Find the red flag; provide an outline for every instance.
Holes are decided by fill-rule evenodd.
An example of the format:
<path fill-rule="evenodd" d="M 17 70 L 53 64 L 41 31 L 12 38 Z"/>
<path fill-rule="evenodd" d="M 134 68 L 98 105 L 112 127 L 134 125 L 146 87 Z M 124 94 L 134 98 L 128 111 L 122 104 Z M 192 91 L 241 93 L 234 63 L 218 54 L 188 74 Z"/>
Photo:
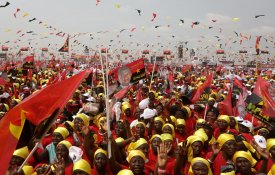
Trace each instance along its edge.
<path fill-rule="evenodd" d="M 156 13 L 151 14 L 153 15 L 153 17 L 151 21 L 154 21 L 157 15 Z"/>
<path fill-rule="evenodd" d="M 275 117 L 275 103 L 268 91 L 270 84 L 261 77 L 259 76 L 257 79 L 257 80 L 254 91 L 252 92 L 255 94 L 261 98 L 262 98 L 263 102 L 263 105 L 262 110 L 264 115 L 272 117 Z"/>
<path fill-rule="evenodd" d="M 34 56 L 32 55 L 33 56 L 28 56 L 24 58 L 24 62 L 30 62 L 28 63 L 34 62 Z"/>
<path fill-rule="evenodd" d="M 122 89 L 118 92 L 115 94 L 114 93 L 114 97 L 117 99 L 120 99 L 124 97 L 126 93 L 130 90 L 132 86 L 130 86 L 132 85 L 128 86 Z"/>
<path fill-rule="evenodd" d="M 223 101 L 219 103 L 220 114 L 222 115 L 226 115 L 233 116 L 232 100 L 232 89 L 230 88 L 228 92 L 227 96 Z"/>
<path fill-rule="evenodd" d="M 26 118 L 33 124 L 37 125 L 47 118 L 58 108 L 62 109 L 65 105 L 73 93 L 86 75 L 86 71 L 84 71 L 66 80 L 57 83 L 47 87 L 35 93 L 28 97 L 23 101 L 8 112 L 0 121 L 0 140 L 5 140 L 7 141 L 0 144 L 0 162 L 1 166 L 0 170 L 0 174 L 5 174 L 9 164 L 11 158 L 21 134 L 24 124 Z"/>
<path fill-rule="evenodd" d="M 192 65 L 187 65 L 182 68 L 182 72 L 183 74 L 188 71 L 192 68 Z"/>
<path fill-rule="evenodd" d="M 213 73 L 211 73 L 211 74 L 207 76 L 206 80 L 202 85 L 198 87 L 191 101 L 193 102 L 191 103 L 196 103 L 199 99 L 201 95 L 202 95 L 204 91 L 211 87 L 212 82 L 213 78 Z M 206 93 L 210 93 L 210 88 L 209 91 L 209 92 Z"/>
<path fill-rule="evenodd" d="M 222 67 L 221 63 L 216 69 L 216 73 L 220 74 Z"/>

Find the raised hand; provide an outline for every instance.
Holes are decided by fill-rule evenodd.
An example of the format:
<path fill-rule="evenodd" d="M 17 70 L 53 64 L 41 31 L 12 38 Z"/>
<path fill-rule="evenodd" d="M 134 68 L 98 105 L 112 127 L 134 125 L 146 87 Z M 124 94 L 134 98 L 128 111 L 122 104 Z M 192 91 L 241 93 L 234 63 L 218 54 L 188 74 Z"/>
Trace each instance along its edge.
<path fill-rule="evenodd" d="M 65 162 L 63 156 L 60 160 L 56 161 L 56 164 L 54 164 L 56 175 L 65 175 Z"/>
<path fill-rule="evenodd" d="M 252 140 L 251 143 L 252 146 L 264 159 L 268 160 L 270 158 L 270 154 L 268 150 L 260 147 L 255 140 Z"/>
<path fill-rule="evenodd" d="M 169 148 L 171 151 L 171 148 L 165 146 L 164 143 L 161 143 L 159 147 L 157 148 L 158 156 L 158 164 L 159 168 L 164 169 L 165 169 L 167 163 L 168 157 L 167 155 L 169 151 Z"/>
<path fill-rule="evenodd" d="M 218 142 L 214 142 L 212 146 L 212 151 L 214 155 L 217 155 L 219 153 L 220 149 L 219 143 Z"/>

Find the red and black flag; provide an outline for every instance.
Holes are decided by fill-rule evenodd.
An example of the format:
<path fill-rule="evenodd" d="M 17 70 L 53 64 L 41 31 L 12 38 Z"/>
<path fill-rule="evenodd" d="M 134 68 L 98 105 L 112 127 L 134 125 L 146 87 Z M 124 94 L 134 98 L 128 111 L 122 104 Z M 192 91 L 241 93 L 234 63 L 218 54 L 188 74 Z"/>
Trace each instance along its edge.
<path fill-rule="evenodd" d="M 59 50 L 59 52 L 69 52 L 69 36 L 68 36 L 64 44 Z"/>
<path fill-rule="evenodd" d="M 195 93 L 191 101 L 193 102 L 191 103 L 195 103 L 199 101 L 202 102 L 208 101 L 209 96 L 211 88 L 210 90 L 210 88 L 212 83 L 213 77 L 213 73 L 211 73 L 211 74 L 207 76 L 205 82 L 197 88 Z"/>
<path fill-rule="evenodd" d="M 272 118 L 274 122 L 275 114 L 275 103 L 270 94 L 269 91 L 270 84 L 261 77 L 258 77 L 257 80 L 254 90 L 252 94 L 246 98 L 246 103 L 248 104 L 246 108 L 246 110 L 258 119 L 265 123 L 270 125 L 272 120 L 269 119 Z M 274 123 L 273 126 L 275 126 Z"/>
<path fill-rule="evenodd" d="M 261 36 L 259 36 L 256 38 L 256 42 L 255 47 L 257 55 L 261 54 L 260 53 L 260 42 Z"/>
<path fill-rule="evenodd" d="M 32 55 L 30 56 L 28 56 L 24 58 L 23 69 L 34 69 L 34 56 Z"/>

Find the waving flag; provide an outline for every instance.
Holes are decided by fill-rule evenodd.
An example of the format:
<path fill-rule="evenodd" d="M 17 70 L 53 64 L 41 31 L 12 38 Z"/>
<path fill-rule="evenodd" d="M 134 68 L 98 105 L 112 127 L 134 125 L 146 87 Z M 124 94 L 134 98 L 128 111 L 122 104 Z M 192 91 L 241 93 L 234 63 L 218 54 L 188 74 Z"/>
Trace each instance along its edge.
<path fill-rule="evenodd" d="M 64 44 L 59 50 L 59 52 L 69 52 L 69 36 L 68 36 Z"/>
<path fill-rule="evenodd" d="M 0 140 L 8 140 L 0 144 L 0 150 L 2 150 L 0 153 L 0 162 L 1 166 L 0 170 L 0 174 L 5 174 L 9 164 L 10 160 L 15 149 L 19 139 L 26 119 L 30 121 L 32 124 L 36 125 L 40 124 L 43 120 L 47 119 L 57 108 L 62 109 L 65 105 L 73 93 L 82 81 L 86 75 L 86 70 L 66 80 L 57 83 L 47 87 L 35 93 L 27 98 L 8 112 L 0 121 Z"/>
<path fill-rule="evenodd" d="M 200 86 L 197 89 L 191 101 L 193 102 L 191 103 L 196 103 L 200 98 L 202 94 L 208 94 L 209 96 L 210 92 L 210 88 L 212 83 L 213 77 L 213 73 L 212 73 L 206 77 L 206 81 Z"/>

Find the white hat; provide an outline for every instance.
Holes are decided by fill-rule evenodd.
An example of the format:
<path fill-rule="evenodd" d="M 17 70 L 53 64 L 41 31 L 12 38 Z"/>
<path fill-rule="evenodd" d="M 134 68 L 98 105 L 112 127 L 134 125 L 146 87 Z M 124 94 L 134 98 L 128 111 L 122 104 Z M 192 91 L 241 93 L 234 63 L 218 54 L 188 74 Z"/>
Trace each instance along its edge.
<path fill-rule="evenodd" d="M 255 135 L 254 138 L 257 144 L 262 148 L 266 148 L 266 143 L 267 145 L 266 140 L 263 136 L 259 135 Z"/>
<path fill-rule="evenodd" d="M 239 116 L 235 117 L 235 118 L 239 123 L 243 122 L 243 118 Z"/>
<path fill-rule="evenodd" d="M 75 146 L 71 146 L 69 149 L 69 155 L 70 157 L 73 161 L 73 163 L 77 162 L 78 160 L 82 159 L 83 151 L 81 148 Z"/>
<path fill-rule="evenodd" d="M 143 100 L 139 103 L 139 108 L 142 109 L 144 109 L 148 107 L 149 103 L 149 99 L 147 98 Z"/>
<path fill-rule="evenodd" d="M 146 108 L 143 113 L 142 113 L 140 117 L 144 118 L 145 119 L 149 119 L 155 116 L 156 115 L 156 111 L 148 108 Z"/>
<path fill-rule="evenodd" d="M 91 102 L 95 102 L 96 101 L 94 97 L 89 97 L 85 100 Z"/>
<path fill-rule="evenodd" d="M 245 84 L 245 86 L 250 87 L 252 85 L 248 84 Z"/>
<path fill-rule="evenodd" d="M 83 96 L 88 97 L 89 95 L 89 93 L 87 92 L 83 94 Z"/>
<path fill-rule="evenodd" d="M 247 120 L 243 120 L 240 124 L 250 129 L 252 128 L 252 123 L 251 122 Z"/>
<path fill-rule="evenodd" d="M 131 130 L 138 122 L 137 118 L 136 120 L 133 120 L 130 125 Z"/>

